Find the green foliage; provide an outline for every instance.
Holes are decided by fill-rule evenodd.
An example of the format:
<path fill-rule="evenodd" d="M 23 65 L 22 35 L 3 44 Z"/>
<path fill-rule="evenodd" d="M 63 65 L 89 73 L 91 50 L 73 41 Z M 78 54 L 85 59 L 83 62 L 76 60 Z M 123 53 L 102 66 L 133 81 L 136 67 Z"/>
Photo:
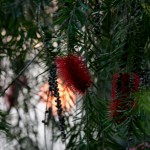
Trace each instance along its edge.
<path fill-rule="evenodd" d="M 0 87 L 0 92 L 3 101 L 6 101 L 5 94 L 7 89 L 13 85 L 17 86 L 17 91 L 20 95 L 15 95 L 16 101 L 16 105 L 9 107 L 7 116 L 3 111 L 0 111 L 0 132 L 5 132 L 7 137 L 13 134 L 11 141 L 17 141 L 18 145 L 15 148 L 29 149 L 29 144 L 32 145 L 32 149 L 42 149 L 39 143 L 40 139 L 37 138 L 38 133 L 37 128 L 38 126 L 37 105 L 40 100 L 35 98 L 41 85 L 47 81 L 47 71 L 52 64 L 56 56 L 62 56 L 70 53 L 74 53 L 83 56 L 88 67 L 92 75 L 93 81 L 93 85 L 76 105 L 76 109 L 71 113 L 66 113 L 66 130 L 67 134 L 66 149 L 75 150 L 90 150 L 94 149 L 101 150 L 107 150 L 128 149 L 136 146 L 144 142 L 150 142 L 150 97 L 149 89 L 145 89 L 145 85 L 141 85 L 143 90 L 128 96 L 133 98 L 136 102 L 135 108 L 127 112 L 128 118 L 124 121 L 118 124 L 108 115 L 110 110 L 109 106 L 111 97 L 112 75 L 115 73 L 133 72 L 141 75 L 143 69 L 149 69 L 150 65 L 150 35 L 149 31 L 150 25 L 150 4 L 148 0 L 90 0 L 86 1 L 76 0 L 58 0 L 58 2 L 45 0 L 29 0 L 25 1 L 21 0 L 1 0 L 0 5 L 0 72 L 1 76 Z M 51 113 L 49 113 L 48 132 L 51 131 L 52 138 L 52 142 L 48 149 L 53 146 L 54 143 L 61 138 L 57 118 Z M 9 117 L 12 122 L 13 118 L 10 113 L 13 108 L 16 112 L 17 116 L 17 122 L 12 129 L 7 122 Z M 19 78 L 21 75 L 25 76 L 27 81 L 22 84 Z M 33 121 L 30 115 L 31 111 L 35 117 Z M 8 60 L 9 64 L 5 64 Z M 39 68 L 43 68 L 41 72 Z M 73 122 L 69 120 L 73 118 Z M 34 73 L 37 71 L 36 76 Z"/>
<path fill-rule="evenodd" d="M 7 121 L 6 123 L 7 113 L 6 112 L 0 111 L 0 132 L 2 132 L 6 133 L 8 137 L 12 136 L 10 134 L 10 125 Z"/>

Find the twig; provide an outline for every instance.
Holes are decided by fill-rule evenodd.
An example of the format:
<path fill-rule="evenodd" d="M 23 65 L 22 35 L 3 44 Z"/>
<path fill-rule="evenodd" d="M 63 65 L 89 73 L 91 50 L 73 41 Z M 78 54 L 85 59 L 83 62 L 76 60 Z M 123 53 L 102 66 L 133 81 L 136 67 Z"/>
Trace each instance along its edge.
<path fill-rule="evenodd" d="M 35 77 L 36 79 L 40 76 L 48 71 L 50 69 L 47 69 L 45 70 L 41 73 L 39 74 Z"/>
<path fill-rule="evenodd" d="M 37 57 L 42 51 L 44 49 L 41 49 L 37 55 L 23 68 L 19 73 L 8 85 L 5 89 L 1 92 L 0 97 L 4 95 L 7 89 L 18 79 L 20 75 L 22 75 L 25 70 L 32 64 Z"/>
<path fill-rule="evenodd" d="M 38 6 L 38 12 L 37 17 L 38 21 L 37 19 L 38 23 L 38 26 L 40 34 L 42 41 L 43 44 L 45 49 L 49 49 L 48 48 L 45 42 L 44 35 L 42 30 L 40 18 L 41 10 L 41 5 Z"/>

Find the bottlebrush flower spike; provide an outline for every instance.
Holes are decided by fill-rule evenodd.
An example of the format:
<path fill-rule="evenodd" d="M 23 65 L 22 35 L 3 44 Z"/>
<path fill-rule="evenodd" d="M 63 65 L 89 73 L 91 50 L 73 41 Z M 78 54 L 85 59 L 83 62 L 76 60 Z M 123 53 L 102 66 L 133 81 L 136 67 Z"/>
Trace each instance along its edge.
<path fill-rule="evenodd" d="M 19 88 L 18 87 L 15 83 L 13 84 L 9 87 L 8 91 L 5 96 L 6 100 L 7 101 L 9 105 L 9 109 L 11 109 L 11 107 L 16 106 L 18 97 L 19 95 Z"/>
<path fill-rule="evenodd" d="M 27 79 L 25 75 L 20 75 L 22 76 L 18 76 L 20 77 L 10 86 L 5 94 L 5 98 L 8 104 L 8 110 L 9 112 L 11 108 L 16 106 L 18 102 L 19 93 L 22 88 L 26 86 L 27 86 Z"/>
<path fill-rule="evenodd" d="M 110 103 L 109 109 L 110 107 L 110 112 L 111 112 L 109 117 L 114 119 L 116 123 L 120 123 L 124 121 L 125 119 L 126 121 L 127 115 L 124 113 L 132 109 L 133 107 L 134 109 L 135 103 L 132 99 L 132 101 L 129 101 L 117 99 L 118 100 L 112 100 Z"/>
<path fill-rule="evenodd" d="M 117 123 L 119 123 L 123 121 L 128 117 L 124 115 L 124 112 L 133 109 L 135 105 L 135 103 L 133 99 L 130 99 L 130 94 L 135 92 L 138 91 L 139 87 L 140 79 L 138 75 L 134 73 L 124 73 L 120 74 L 117 74 L 113 75 L 112 87 L 111 100 L 109 107 L 110 111 L 109 117 L 114 118 Z"/>
<path fill-rule="evenodd" d="M 58 76 L 64 80 L 66 82 L 67 86 L 71 88 L 73 90 L 83 94 L 87 89 L 87 88 L 91 86 L 92 82 L 90 74 L 87 67 L 86 66 L 84 62 L 82 57 L 75 55 L 68 55 L 64 57 L 57 57 L 55 61 L 55 62 L 57 66 L 58 72 Z"/>

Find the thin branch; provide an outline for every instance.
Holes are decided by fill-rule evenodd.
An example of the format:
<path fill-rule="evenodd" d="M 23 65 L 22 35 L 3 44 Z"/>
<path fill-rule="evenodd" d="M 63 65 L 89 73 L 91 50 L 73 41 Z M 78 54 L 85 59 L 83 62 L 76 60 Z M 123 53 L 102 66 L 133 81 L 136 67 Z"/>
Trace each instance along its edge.
<path fill-rule="evenodd" d="M 23 73 L 34 61 L 42 51 L 43 50 L 42 48 L 36 56 L 34 56 L 34 58 L 28 63 L 27 64 L 19 73 L 8 85 L 0 94 L 0 97 L 4 95 L 7 89 L 19 78 Z"/>
<path fill-rule="evenodd" d="M 38 26 L 40 34 L 42 41 L 43 44 L 45 49 L 49 49 L 48 48 L 45 42 L 44 35 L 42 30 L 40 18 L 41 12 L 41 5 L 38 6 L 38 10 L 37 14 L 38 12 L 37 17 L 38 21 L 37 19 L 38 23 Z"/>
<path fill-rule="evenodd" d="M 40 77 L 38 76 L 40 76 L 48 71 L 50 69 L 47 69 L 45 70 L 41 73 L 39 74 L 35 77 L 36 79 Z"/>

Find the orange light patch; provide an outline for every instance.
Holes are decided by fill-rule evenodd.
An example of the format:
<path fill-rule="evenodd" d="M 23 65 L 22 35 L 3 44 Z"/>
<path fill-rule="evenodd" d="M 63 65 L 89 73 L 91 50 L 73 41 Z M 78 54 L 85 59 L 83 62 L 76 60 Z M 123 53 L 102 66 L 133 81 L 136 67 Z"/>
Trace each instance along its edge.
<path fill-rule="evenodd" d="M 61 103 L 63 110 L 69 112 L 71 108 L 75 105 L 77 96 L 73 92 L 70 88 L 66 86 L 64 82 L 62 80 L 58 79 L 57 82 L 58 82 L 58 86 L 59 92 Z M 42 101 L 47 103 L 47 107 L 51 108 L 53 113 L 53 115 L 57 115 L 57 109 L 55 99 L 56 101 L 56 97 L 54 97 L 51 93 L 47 92 L 49 91 L 49 85 L 50 84 L 46 83 L 45 84 L 41 86 L 40 91 L 38 94 L 41 98 L 41 102 Z"/>

